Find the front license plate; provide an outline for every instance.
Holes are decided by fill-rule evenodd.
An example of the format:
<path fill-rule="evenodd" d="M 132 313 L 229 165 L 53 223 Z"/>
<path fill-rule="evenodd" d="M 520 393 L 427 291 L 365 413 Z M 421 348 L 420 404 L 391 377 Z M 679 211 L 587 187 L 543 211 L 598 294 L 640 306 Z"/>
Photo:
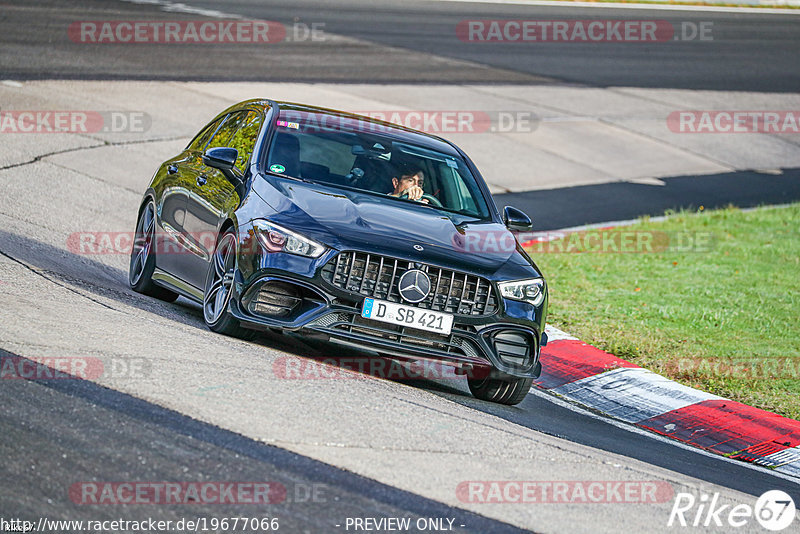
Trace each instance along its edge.
<path fill-rule="evenodd" d="M 362 307 L 361 317 L 392 324 L 396 324 L 445 335 L 450 335 L 453 321 L 453 315 L 418 308 L 381 300 L 366 298 Z"/>

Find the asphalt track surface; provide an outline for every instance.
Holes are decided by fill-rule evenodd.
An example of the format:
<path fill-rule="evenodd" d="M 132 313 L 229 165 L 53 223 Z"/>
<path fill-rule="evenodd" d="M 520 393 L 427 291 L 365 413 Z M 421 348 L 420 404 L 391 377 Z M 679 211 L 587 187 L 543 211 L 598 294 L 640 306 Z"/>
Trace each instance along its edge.
<path fill-rule="evenodd" d="M 21 380 L 4 386 L 0 391 L 6 417 L 0 419 L 0 432 L 14 440 L 0 443 L 8 481 L 25 490 L 18 493 L 14 505 L 4 502 L 4 514 L 16 517 L 34 517 L 42 515 L 42 501 L 56 502 L 46 512 L 51 519 L 76 516 L 77 503 L 63 500 L 63 481 L 122 480 L 136 472 L 140 480 L 159 481 L 182 480 L 188 470 L 203 472 L 204 481 L 266 481 L 283 486 L 266 517 L 279 517 L 281 530 L 291 532 L 326 532 L 349 517 L 377 516 L 418 518 L 423 517 L 450 517 L 462 532 L 516 533 L 522 529 L 447 506 L 278 448 L 254 441 L 175 412 L 83 380 Z M 124 505 L 107 507 L 91 514 L 98 520 L 128 519 L 139 520 L 158 514 L 158 519 L 177 521 L 188 515 L 185 511 L 164 505 L 157 510 L 143 510 Z M 252 506 L 245 503 L 220 505 L 203 503 L 191 508 L 191 517 L 253 517 Z M 16 357 L 11 353 L 0 350 L 1 356 Z"/>
<path fill-rule="evenodd" d="M 113 79 L 423 83 L 564 83 L 595 86 L 620 86 L 732 91 L 795 92 L 800 86 L 797 51 L 800 47 L 800 16 L 645 10 L 627 10 L 412 1 L 379 3 L 366 0 L 323 1 L 287 0 L 264 2 L 256 0 L 193 0 L 189 6 L 213 9 L 243 17 L 276 21 L 285 25 L 323 23 L 325 32 L 346 38 L 314 42 L 304 40 L 259 46 L 230 44 L 207 46 L 199 53 L 196 46 L 119 44 L 100 46 L 71 42 L 63 28 L 79 20 L 199 20 L 197 15 L 163 12 L 153 5 L 124 4 L 117 1 L 34 0 L 3 5 L 0 62 L 5 77 L 15 79 L 67 78 L 74 79 Z M 712 23 L 712 40 L 644 43 L 472 43 L 459 40 L 454 29 L 460 21 L 475 19 L 565 19 L 662 20 L 674 25 Z M 431 61 L 431 53 L 440 60 Z"/>
<path fill-rule="evenodd" d="M 751 208 L 765 205 L 789 203 L 800 200 L 800 169 L 783 169 L 781 174 L 767 174 L 755 171 L 743 171 L 713 175 L 660 178 L 664 185 L 656 186 L 627 182 L 618 182 L 515 193 L 493 195 L 498 206 L 512 205 L 531 215 L 536 231 L 554 230 L 590 224 L 634 219 L 644 216 L 659 216 L 670 210 L 674 211 L 723 208 L 731 205 L 741 208 Z"/>
<path fill-rule="evenodd" d="M 476 400 L 467 393 L 465 384 L 454 385 L 445 380 L 402 380 L 407 384 L 444 397 L 468 408 L 496 416 L 543 433 L 629 457 L 757 496 L 771 488 L 800 493 L 800 482 L 776 478 L 766 471 L 752 469 L 742 463 L 722 460 L 718 457 L 689 448 L 679 448 L 673 442 L 657 439 L 647 433 L 634 433 L 624 428 L 610 425 L 606 420 L 575 412 L 541 395 L 529 395 L 518 407 L 503 407 Z M 127 273 L 23 237 L 0 232 L 3 254 L 45 273 L 59 283 L 80 283 L 82 288 L 92 294 L 130 303 L 130 293 L 124 285 Z M 293 336 L 265 336 L 259 343 L 294 355 L 321 359 L 341 352 L 332 344 L 299 339 Z M 194 304 L 170 305 L 151 299 L 134 297 L 133 303 L 147 309 L 168 309 L 171 320 L 189 323 L 203 330 L 202 311 Z M 58 381 L 49 381 L 50 387 L 63 394 L 76 396 L 90 403 L 100 402 L 101 398 L 114 398 L 112 392 L 94 386 L 65 387 Z M 51 432 L 56 435 L 73 425 L 74 420 L 55 417 L 49 421 Z M 126 413 L 133 399 L 119 394 L 126 402 L 118 403 L 119 412 Z M 21 411 L 40 414 L 41 410 L 32 404 Z M 104 421 L 98 421 L 96 426 L 105 427 Z"/>
<path fill-rule="evenodd" d="M 709 13 L 619 12 L 609 15 L 575 9 L 412 2 L 375 7 L 369 2 L 337 2 L 318 7 L 309 2 L 225 2 L 224 12 L 281 21 L 325 21 L 327 31 L 359 40 L 351 43 L 284 43 L 264 58 L 255 50 L 219 47 L 204 55 L 189 47 L 160 54 L 153 48 L 126 46 L 100 50 L 71 43 L 63 37 L 63 22 L 125 18 L 199 18 L 165 13 L 153 6 L 92 1 L 15 3 L 2 5 L 0 51 L 3 78 L 26 80 L 48 78 L 195 80 L 302 80 L 306 81 L 433 82 L 486 81 L 485 76 L 507 83 L 564 83 L 730 90 L 797 91 L 800 81 L 796 51 L 800 46 L 800 17 L 748 16 Z M 468 532 L 515 532 L 517 528 L 421 497 L 188 417 L 149 402 L 85 381 L 19 381 L 4 381 L 0 393 L 5 414 L 0 419 L 1 482 L 0 508 L 31 516 L 41 515 L 43 501 L 50 499 L 52 516 L 72 517 L 79 508 L 63 500 L 63 483 L 89 479 L 179 480 L 190 469 L 202 471 L 207 480 L 276 480 L 291 490 L 325 483 L 326 499 L 300 506 L 289 501 L 277 509 L 289 532 L 324 531 L 335 516 L 456 516 Z M 495 406 L 472 399 L 463 387 L 440 381 L 420 381 L 409 386 L 457 403 L 470 412 L 494 416 L 528 429 L 631 458 L 751 495 L 782 488 L 800 502 L 798 483 L 621 428 L 538 395 L 531 395 L 517 408 Z M 713 176 L 690 182 L 681 177 L 664 180 L 665 187 L 613 184 L 546 191 L 537 195 L 515 194 L 511 200 L 548 224 L 536 224 L 539 230 L 631 217 L 669 208 L 782 202 L 799 197 L 795 169 L 779 175 L 766 177 L 767 188 L 747 188 L 755 174 L 739 173 L 734 189 L 720 191 Z M 508 44 L 484 48 L 459 42 L 452 34 L 455 23 L 466 18 L 586 18 L 590 16 L 714 21 L 727 38 L 714 43 L 670 43 L 666 45 L 601 45 L 577 48 L 573 45 L 548 45 L 546 54 L 531 54 Z M 199 308 L 182 301 L 172 306 L 135 295 L 126 288 L 126 272 L 62 251 L 31 237 L 1 232 L 0 247 L 4 260 L 33 269 L 57 285 L 101 301 L 114 301 L 163 316 L 176 324 L 204 328 Z M 272 351 L 305 356 L 325 355 L 334 349 L 324 344 L 311 346 L 293 338 L 265 337 L 257 343 Z M 93 518 L 143 515 L 142 509 L 92 509 Z M 153 507 L 145 512 L 166 519 L 185 515 L 168 507 Z M 207 515 L 249 514 L 248 508 L 212 509 Z M 416 53 L 433 53 L 451 60 L 435 65 Z M 578 218 L 553 207 L 573 202 Z M 219 7 L 220 2 L 189 1 L 189 5 Z M 482 69 L 467 70 L 464 65 L 481 65 Z M 394 60 L 407 62 L 397 70 Z"/>

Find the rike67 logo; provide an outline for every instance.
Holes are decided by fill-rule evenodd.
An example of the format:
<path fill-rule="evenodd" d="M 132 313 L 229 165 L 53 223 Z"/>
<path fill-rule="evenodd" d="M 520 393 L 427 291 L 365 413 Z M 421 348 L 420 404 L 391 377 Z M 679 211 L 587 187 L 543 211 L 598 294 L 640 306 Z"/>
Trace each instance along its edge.
<path fill-rule="evenodd" d="M 737 529 L 746 526 L 752 526 L 754 518 L 764 528 L 770 531 L 783 531 L 794 523 L 796 515 L 795 503 L 791 496 L 780 490 L 770 490 L 760 496 L 753 507 L 748 504 L 738 504 L 734 506 L 727 504 L 719 504 L 719 494 L 701 494 L 699 498 L 692 494 L 681 492 L 677 494 L 667 523 L 667 527 L 720 527 L 725 526 Z"/>

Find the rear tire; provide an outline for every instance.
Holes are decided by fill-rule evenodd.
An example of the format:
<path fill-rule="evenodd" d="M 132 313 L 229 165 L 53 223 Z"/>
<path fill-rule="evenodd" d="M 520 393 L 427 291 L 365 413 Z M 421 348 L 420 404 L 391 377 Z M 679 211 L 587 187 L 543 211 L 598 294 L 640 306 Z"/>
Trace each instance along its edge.
<path fill-rule="evenodd" d="M 248 340 L 254 339 L 258 335 L 256 331 L 242 327 L 240 321 L 231 314 L 229 309 L 233 286 L 233 280 L 236 263 L 237 239 L 235 232 L 229 229 L 221 235 L 213 253 L 206 279 L 203 303 L 203 312 L 204 320 L 209 329 L 221 334 Z"/>
<path fill-rule="evenodd" d="M 129 267 L 129 285 L 135 291 L 168 302 L 173 302 L 178 298 L 178 294 L 165 288 L 153 284 L 152 277 L 156 263 L 156 231 L 155 204 L 149 199 L 140 213 L 135 232 Z"/>
<path fill-rule="evenodd" d="M 475 397 L 479 399 L 506 405 L 514 405 L 518 404 L 525 398 L 531 387 L 534 378 L 521 378 L 508 376 L 508 378 L 493 378 L 487 377 L 479 379 L 468 379 L 468 385 L 470 390 Z"/>

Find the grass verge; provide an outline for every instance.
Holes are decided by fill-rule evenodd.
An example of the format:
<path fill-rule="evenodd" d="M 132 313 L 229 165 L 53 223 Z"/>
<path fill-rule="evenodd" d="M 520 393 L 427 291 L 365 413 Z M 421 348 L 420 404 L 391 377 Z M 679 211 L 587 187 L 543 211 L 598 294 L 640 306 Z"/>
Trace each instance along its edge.
<path fill-rule="evenodd" d="M 673 213 L 664 221 L 654 222 L 646 218 L 631 227 L 583 232 L 526 248 L 547 278 L 551 295 L 548 321 L 593 345 L 684 384 L 795 419 L 800 417 L 800 203 L 788 207 L 764 208 L 746 212 L 733 208 L 711 211 Z"/>

